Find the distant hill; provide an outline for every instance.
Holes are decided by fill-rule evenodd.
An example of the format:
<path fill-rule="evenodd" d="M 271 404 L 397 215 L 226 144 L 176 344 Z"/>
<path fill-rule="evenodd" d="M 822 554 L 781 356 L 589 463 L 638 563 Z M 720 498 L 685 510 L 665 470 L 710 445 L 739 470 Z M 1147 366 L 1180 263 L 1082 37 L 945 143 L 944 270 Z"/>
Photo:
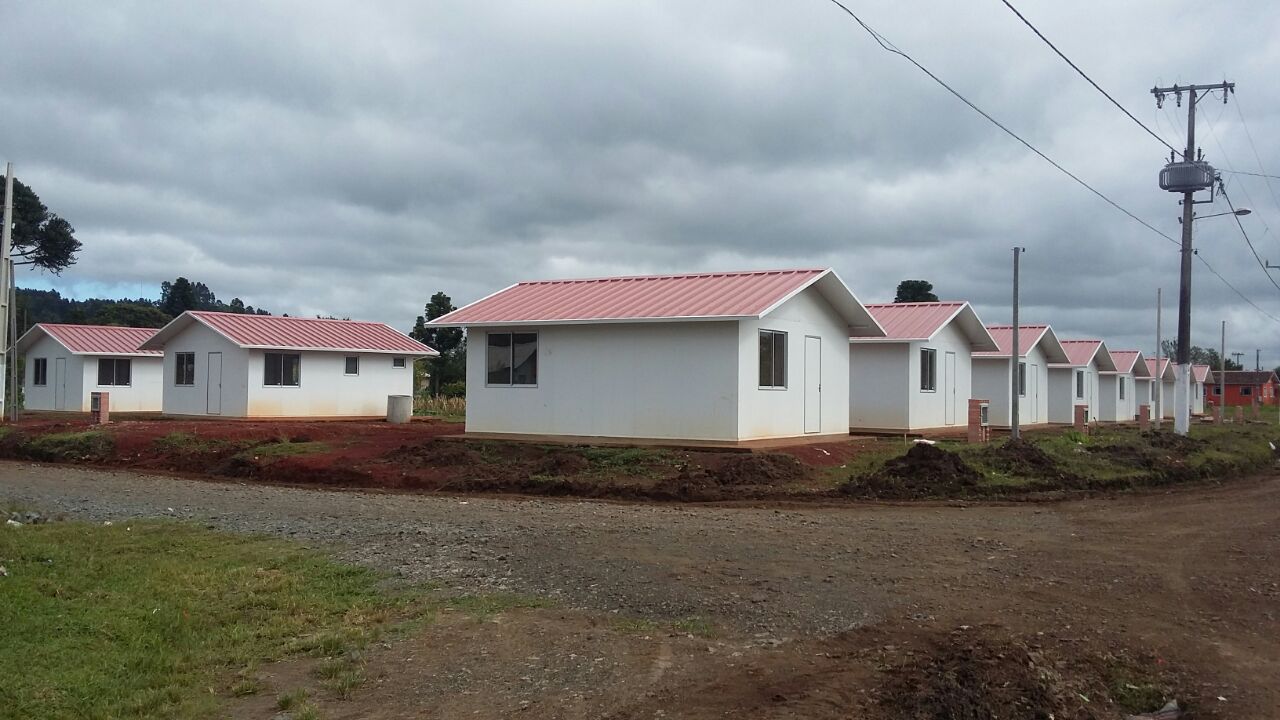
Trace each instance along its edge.
<path fill-rule="evenodd" d="M 129 299 L 105 299 L 95 298 L 80 300 L 65 298 L 56 290 L 41 290 L 18 288 L 16 292 L 16 318 L 19 336 L 34 325 L 40 322 L 107 325 L 160 328 L 184 310 L 204 310 L 263 315 L 271 315 L 268 311 L 245 305 L 238 297 L 228 303 L 221 301 L 202 283 L 192 283 L 180 277 L 176 283 L 162 283 L 162 300 L 145 298 Z"/>

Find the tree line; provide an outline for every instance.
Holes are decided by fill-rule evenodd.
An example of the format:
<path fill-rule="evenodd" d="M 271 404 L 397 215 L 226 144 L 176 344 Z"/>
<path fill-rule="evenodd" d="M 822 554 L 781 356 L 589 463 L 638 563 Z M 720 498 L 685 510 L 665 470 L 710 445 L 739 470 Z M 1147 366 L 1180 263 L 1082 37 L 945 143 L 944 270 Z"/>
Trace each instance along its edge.
<path fill-rule="evenodd" d="M 63 297 L 57 290 L 16 289 L 16 318 L 20 335 L 38 322 L 160 328 L 186 310 L 208 310 L 246 314 L 271 315 L 268 311 L 248 305 L 238 298 L 223 303 L 203 282 L 192 282 L 183 276 L 171 281 L 162 282 L 159 301 L 147 298 L 125 299 L 94 298 L 79 300 Z"/>

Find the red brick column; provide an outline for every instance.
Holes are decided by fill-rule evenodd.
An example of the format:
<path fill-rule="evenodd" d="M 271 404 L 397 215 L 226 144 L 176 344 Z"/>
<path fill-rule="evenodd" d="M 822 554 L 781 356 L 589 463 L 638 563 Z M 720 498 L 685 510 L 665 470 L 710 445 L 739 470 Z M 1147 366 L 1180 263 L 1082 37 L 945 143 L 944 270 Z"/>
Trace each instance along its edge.
<path fill-rule="evenodd" d="M 1144 404 L 1139 406 L 1138 419 L 1139 427 L 1140 431 L 1147 431 L 1150 426 L 1150 405 Z"/>
<path fill-rule="evenodd" d="M 968 431 L 968 442 L 973 443 L 983 443 L 989 441 L 989 436 L 990 430 L 989 426 L 982 425 L 982 406 L 989 402 L 984 399 L 970 399 L 968 403 L 968 413 L 967 417 Z"/>
<path fill-rule="evenodd" d="M 1073 429 L 1079 433 L 1087 435 L 1089 432 L 1089 423 L 1087 419 L 1088 411 L 1088 405 L 1074 405 L 1073 425 Z"/>
<path fill-rule="evenodd" d="M 102 392 L 100 393 L 95 393 L 99 398 L 98 408 L 96 413 L 92 413 L 91 422 L 101 424 L 109 423 L 110 407 L 109 409 L 110 399 L 110 392 Z"/>

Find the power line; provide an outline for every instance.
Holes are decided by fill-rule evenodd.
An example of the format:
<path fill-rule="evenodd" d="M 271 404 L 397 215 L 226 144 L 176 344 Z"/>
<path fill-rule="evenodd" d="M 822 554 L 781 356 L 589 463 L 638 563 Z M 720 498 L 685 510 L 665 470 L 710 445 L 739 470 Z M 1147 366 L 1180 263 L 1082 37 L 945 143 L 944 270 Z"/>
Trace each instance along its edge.
<path fill-rule="evenodd" d="M 1216 131 L 1214 122 L 1209 120 L 1206 114 L 1205 120 L 1211 135 L 1222 154 L 1226 169 L 1230 170 L 1231 160 Z M 1270 233 L 1270 229 L 1262 215 L 1258 210 L 1257 204 L 1252 200 L 1251 194 L 1246 186 L 1241 183 L 1239 187 L 1244 194 L 1248 203 L 1253 206 L 1253 210 L 1258 213 L 1258 218 L 1262 223 L 1265 230 L 1264 235 Z M 1225 184 L 1220 184 L 1223 188 L 1225 197 Z M 1280 207 L 1280 203 L 1277 203 L 1277 207 Z"/>
<path fill-rule="evenodd" d="M 1204 264 L 1206 268 L 1239 296 L 1243 300 L 1259 312 L 1274 321 L 1280 324 L 1280 319 L 1264 310 L 1245 295 L 1219 273 L 1196 251 L 1194 255 Z"/>
<path fill-rule="evenodd" d="M 1220 191 L 1222 196 L 1226 200 L 1234 218 L 1248 246 L 1259 265 L 1270 282 L 1280 291 L 1280 286 L 1268 270 L 1264 261 L 1258 254 L 1245 229 L 1237 214 L 1235 216 L 1235 209 L 1229 196 L 1225 190 L 1225 183 L 1220 183 Z"/>
<path fill-rule="evenodd" d="M 1262 161 L 1253 139 L 1252 135 L 1244 118 L 1242 110 L 1237 99 L 1236 107 L 1238 116 L 1256 160 L 1261 175 L 1267 179 L 1266 185 L 1272 198 L 1278 209 L 1280 209 L 1280 199 L 1278 199 L 1270 181 L 1274 176 L 1268 175 Z"/>
<path fill-rule="evenodd" d="M 1232 174 L 1272 179 L 1280 179 L 1280 176 L 1271 174 L 1250 172 L 1226 169 L 1222 171 Z"/>
<path fill-rule="evenodd" d="M 931 79 L 984 118 L 1013 138 L 1061 172 L 1115 208 L 1153 232 L 1174 244 L 1180 244 L 1177 240 L 1143 220 L 1068 170 L 973 103 L 908 54 L 898 48 L 890 41 L 872 28 L 839 0 L 829 0 L 835 5 L 845 12 L 873 38 L 881 48 L 888 52 L 898 55 L 908 61 Z"/>
<path fill-rule="evenodd" d="M 1170 150 L 1177 154 L 1178 150 L 1135 116 L 1082 70 L 1060 50 L 1014 6 L 1007 0 L 1001 0 L 1013 13 L 1065 62 L 1100 93 L 1147 133 Z"/>

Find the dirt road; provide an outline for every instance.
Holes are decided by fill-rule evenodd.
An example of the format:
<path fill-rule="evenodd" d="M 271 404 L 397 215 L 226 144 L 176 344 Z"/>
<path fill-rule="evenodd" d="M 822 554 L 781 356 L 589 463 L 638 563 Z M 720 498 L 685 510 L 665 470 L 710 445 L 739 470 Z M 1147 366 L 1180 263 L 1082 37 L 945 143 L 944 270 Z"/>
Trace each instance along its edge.
<path fill-rule="evenodd" d="M 0 502 L 92 520 L 148 516 L 194 519 L 222 529 L 283 535 L 330 547 L 344 559 L 391 570 L 411 579 L 434 579 L 464 591 L 507 589 L 551 598 L 578 615 L 530 616 L 528 622 L 562 626 L 512 629 L 536 657 L 538 636 L 556 657 L 614 653 L 598 670 L 555 681 L 509 697 L 512 710 L 550 701 L 560 717 L 598 717 L 605 708 L 621 717 L 708 717 L 737 713 L 755 717 L 842 717 L 861 702 L 850 660 L 868 647 L 896 648 L 928 634 L 946 635 L 959 626 L 986 627 L 1067 646 L 1146 652 L 1185 673 L 1202 717 L 1271 717 L 1280 707 L 1280 480 L 1245 480 L 1218 487 L 1110 499 L 1039 505 L 869 505 L 797 509 L 739 508 L 338 492 L 201 481 L 4 462 L 0 467 Z M 719 632 L 715 642 L 683 638 L 639 650 L 640 667 L 621 657 L 639 638 L 571 652 L 572 638 L 601 643 L 588 629 L 601 616 L 708 622 Z M 439 693 L 440 674 L 389 661 L 385 677 Z M 463 703 L 449 694 L 457 715 L 502 716 L 502 702 Z M 337 717 L 398 717 L 394 703 L 383 697 L 379 712 L 348 712 Z"/>

